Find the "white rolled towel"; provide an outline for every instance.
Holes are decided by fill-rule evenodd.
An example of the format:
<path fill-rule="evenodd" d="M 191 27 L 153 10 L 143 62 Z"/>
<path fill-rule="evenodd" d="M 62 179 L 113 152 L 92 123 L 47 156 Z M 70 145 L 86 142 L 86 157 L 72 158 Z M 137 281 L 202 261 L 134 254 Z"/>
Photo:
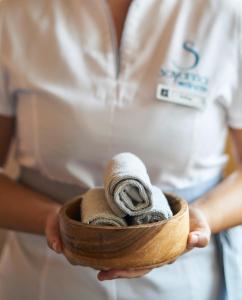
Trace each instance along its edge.
<path fill-rule="evenodd" d="M 107 226 L 116 226 L 120 227 L 123 226 L 127 226 L 126 221 L 122 218 L 115 215 L 110 208 L 106 200 L 105 195 L 104 189 L 100 187 L 96 187 L 98 188 L 93 188 L 87 191 L 83 196 L 81 204 L 81 220 L 83 223 L 96 225 Z"/>
<path fill-rule="evenodd" d="M 153 206 L 150 211 L 148 211 L 138 216 L 132 217 L 131 224 L 134 225 L 146 224 L 160 221 L 168 219 L 172 217 L 173 215 L 169 204 L 167 199 L 163 193 L 158 187 L 154 186 L 152 186 L 153 202 Z"/>
<path fill-rule="evenodd" d="M 152 191 L 151 193 L 152 186 L 145 166 L 139 158 L 133 154 L 129 153 L 120 153 L 112 158 L 108 163 L 104 175 L 104 185 L 107 201 L 110 207 L 116 215 L 123 217 L 127 215 L 134 216 L 142 214 L 149 211 L 152 207 Z"/>

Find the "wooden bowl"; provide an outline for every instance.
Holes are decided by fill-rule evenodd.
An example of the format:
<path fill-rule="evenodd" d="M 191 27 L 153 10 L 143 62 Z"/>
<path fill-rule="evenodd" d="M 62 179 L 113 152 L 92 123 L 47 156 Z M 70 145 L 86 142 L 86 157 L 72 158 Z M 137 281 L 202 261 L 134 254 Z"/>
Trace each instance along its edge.
<path fill-rule="evenodd" d="M 87 266 L 97 269 L 119 269 L 152 267 L 156 267 L 169 262 L 173 260 L 185 251 L 189 232 L 189 216 L 187 203 L 182 199 L 171 194 L 165 194 L 168 200 L 174 215 L 173 217 L 168 220 L 142 225 L 119 227 L 88 225 L 80 222 L 80 204 L 82 200 L 81 196 L 65 203 L 60 212 L 60 228 L 63 245 L 64 254 L 71 264 Z"/>

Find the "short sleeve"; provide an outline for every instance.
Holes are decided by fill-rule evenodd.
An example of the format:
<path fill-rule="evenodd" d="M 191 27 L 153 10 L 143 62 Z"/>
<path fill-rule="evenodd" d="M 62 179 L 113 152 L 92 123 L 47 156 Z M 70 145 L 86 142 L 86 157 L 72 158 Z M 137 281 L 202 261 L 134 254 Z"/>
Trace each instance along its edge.
<path fill-rule="evenodd" d="M 12 97 L 9 92 L 8 84 L 9 82 L 8 73 L 4 65 L 3 60 L 3 51 L 2 46 L 4 42 L 3 40 L 3 36 L 4 16 L 4 7 L 3 3 L 0 3 L 0 115 L 11 116 L 15 115 L 15 105 Z"/>
<path fill-rule="evenodd" d="M 231 102 L 227 110 L 227 114 L 228 126 L 232 128 L 238 129 L 242 129 L 242 15 L 241 13 L 238 17 L 237 28 L 237 45 L 236 43 L 237 51 L 236 49 L 237 57 L 237 63 L 235 67 L 235 69 L 237 73 L 236 88 L 235 89 L 232 97 Z"/>

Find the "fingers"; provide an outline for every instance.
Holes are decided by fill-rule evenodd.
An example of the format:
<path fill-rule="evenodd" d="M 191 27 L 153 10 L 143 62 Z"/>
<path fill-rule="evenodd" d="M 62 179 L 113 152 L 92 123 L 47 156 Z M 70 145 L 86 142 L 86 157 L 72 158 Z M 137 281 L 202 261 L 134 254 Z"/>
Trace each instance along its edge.
<path fill-rule="evenodd" d="M 175 259 L 171 261 L 167 264 L 170 265 L 176 262 L 176 259 Z"/>
<path fill-rule="evenodd" d="M 202 248 L 207 246 L 209 242 L 211 233 L 210 232 L 209 230 L 205 229 L 203 230 L 192 232 L 189 234 L 188 239 L 187 247 L 189 250 L 194 248 L 195 247 Z"/>
<path fill-rule="evenodd" d="M 59 223 L 58 214 L 56 213 L 48 216 L 46 224 L 45 235 L 46 233 L 47 242 L 48 246 L 57 253 L 62 253 L 62 245 L 60 235 Z"/>
<path fill-rule="evenodd" d="M 117 279 L 118 278 L 137 278 L 143 276 L 147 273 L 151 271 L 153 269 L 149 269 L 145 268 L 147 269 L 133 270 L 130 269 L 126 270 L 118 270 L 114 269 L 106 271 L 103 270 L 98 273 L 97 277 L 100 281 Z"/>

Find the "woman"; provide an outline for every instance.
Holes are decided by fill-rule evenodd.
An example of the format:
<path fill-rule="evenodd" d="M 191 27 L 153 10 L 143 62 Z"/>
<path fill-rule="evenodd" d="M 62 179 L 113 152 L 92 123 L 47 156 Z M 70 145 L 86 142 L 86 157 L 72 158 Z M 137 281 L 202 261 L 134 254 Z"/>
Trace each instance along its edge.
<path fill-rule="evenodd" d="M 5 160 L 11 139 L 16 131 L 17 145 L 17 158 L 21 168 L 20 178 L 16 183 L 1 174 L 0 227 L 16 230 L 9 235 L 2 257 L 0 271 L 0 296 L 1 300 L 30 299 L 153 299 L 190 299 L 203 300 L 228 298 L 234 300 L 240 298 L 239 286 L 234 285 L 240 278 L 237 250 L 239 239 L 235 243 L 230 231 L 210 239 L 210 230 L 215 233 L 242 223 L 241 209 L 242 175 L 241 169 L 227 180 L 221 181 L 221 172 L 226 161 L 224 146 L 228 128 L 233 135 L 241 162 L 242 154 L 242 99 L 240 94 L 241 54 L 241 18 L 238 7 L 240 1 L 138 0 L 101 0 L 66 1 L 62 0 L 9 0 L 1 4 L 1 47 L 0 154 L 2 166 Z M 191 231 L 188 238 L 188 248 L 208 246 L 203 249 L 195 249 L 185 254 L 173 264 L 152 270 L 118 270 L 100 271 L 96 280 L 97 271 L 87 268 L 70 266 L 62 255 L 57 255 L 46 247 L 45 238 L 39 235 L 46 235 L 49 246 L 61 254 L 61 244 L 58 228 L 58 211 L 65 200 L 91 187 L 101 184 L 103 168 L 113 155 L 124 151 L 134 152 L 143 160 L 147 168 L 152 182 L 164 190 L 170 190 L 181 195 L 191 202 L 197 200 L 191 207 Z M 235 277 L 231 283 L 230 271 L 232 266 Z"/>

